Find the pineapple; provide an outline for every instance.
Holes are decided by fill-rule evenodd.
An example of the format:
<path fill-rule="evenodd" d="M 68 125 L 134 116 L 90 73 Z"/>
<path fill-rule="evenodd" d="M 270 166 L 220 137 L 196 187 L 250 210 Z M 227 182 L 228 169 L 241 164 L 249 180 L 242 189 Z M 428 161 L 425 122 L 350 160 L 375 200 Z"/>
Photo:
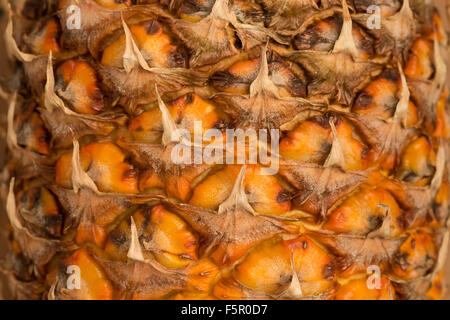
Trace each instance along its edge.
<path fill-rule="evenodd" d="M 427 0 L 282 0 L 188 0 L 16 0 L 5 3 L 8 19 L 6 43 L 14 73 L 1 90 L 9 105 L 3 133 L 8 146 L 8 163 L 2 172 L 2 203 L 6 204 L 8 251 L 0 265 L 12 299 L 440 299 L 444 296 L 443 271 L 448 245 L 450 126 L 446 80 L 447 35 L 444 27 L 445 17 Z M 271 131 L 266 138 L 234 145 L 227 132 Z M 232 145 L 232 149 L 218 149 L 211 161 L 195 161 L 215 144 Z M 270 155 L 270 161 L 243 161 L 262 150 Z"/>

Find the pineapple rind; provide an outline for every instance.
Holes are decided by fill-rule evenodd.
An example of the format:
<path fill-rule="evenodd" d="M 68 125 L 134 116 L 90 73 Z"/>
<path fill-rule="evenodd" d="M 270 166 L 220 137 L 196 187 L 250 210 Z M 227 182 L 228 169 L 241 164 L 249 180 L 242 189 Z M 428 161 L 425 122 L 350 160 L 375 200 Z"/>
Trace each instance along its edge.
<path fill-rule="evenodd" d="M 366 0 L 288 1 L 281 7 L 276 1 L 206 0 L 180 1 L 134 0 L 120 1 L 100 0 L 5 1 L 9 19 L 6 41 L 11 63 L 20 79 L 0 91 L 11 102 L 7 119 L 8 166 L 3 170 L 1 194 L 9 221 L 9 251 L 0 264 L 11 298 L 22 299 L 438 299 L 444 296 L 443 271 L 448 245 L 450 119 L 446 83 L 448 40 L 444 25 L 447 19 L 429 4 L 413 0 Z M 172 132 L 180 128 L 192 133 L 200 120 L 202 132 L 215 128 L 225 136 L 225 129 L 280 129 L 279 168 L 275 176 L 264 176 L 267 164 L 234 164 L 226 163 L 178 164 L 170 157 L 175 147 Z M 373 28 L 373 11 L 368 11 L 370 4 L 381 10 L 380 26 Z M 372 270 L 379 270 L 378 286 L 372 287 Z M 238 151 L 247 154 L 253 151 L 247 146 Z M 81 279 L 72 282 L 78 271 Z M 182 141 L 193 146 L 197 141 Z"/>

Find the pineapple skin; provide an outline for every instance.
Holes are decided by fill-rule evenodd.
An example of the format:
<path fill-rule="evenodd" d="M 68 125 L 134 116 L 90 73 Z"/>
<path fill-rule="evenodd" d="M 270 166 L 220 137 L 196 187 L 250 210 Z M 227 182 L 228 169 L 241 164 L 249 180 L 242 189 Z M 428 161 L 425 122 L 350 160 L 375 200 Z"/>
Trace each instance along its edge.
<path fill-rule="evenodd" d="M 0 92 L 10 104 L 3 132 L 8 145 L 8 163 L 1 173 L 1 195 L 9 222 L 2 230 L 8 234 L 8 252 L 0 261 L 6 299 L 336 299 L 341 300 L 442 299 L 445 293 L 443 266 L 448 249 L 449 149 L 450 125 L 446 68 L 448 41 L 444 25 L 446 15 L 424 0 L 295 1 L 243 0 L 120 0 L 21 0 L 5 2 L 11 19 L 6 32 L 7 48 L 15 74 Z M 280 131 L 278 169 L 276 175 L 264 175 L 264 164 L 176 164 L 170 155 L 176 143 L 169 138 L 174 126 L 188 132 L 233 129 L 274 129 Z"/>

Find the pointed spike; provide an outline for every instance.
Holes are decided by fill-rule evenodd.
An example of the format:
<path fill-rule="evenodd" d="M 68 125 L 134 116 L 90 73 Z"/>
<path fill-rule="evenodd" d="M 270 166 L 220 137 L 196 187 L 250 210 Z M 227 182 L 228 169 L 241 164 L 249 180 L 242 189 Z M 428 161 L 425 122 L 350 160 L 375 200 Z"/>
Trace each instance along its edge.
<path fill-rule="evenodd" d="M 433 278 L 441 271 L 445 264 L 447 259 L 446 260 L 449 249 L 449 235 L 450 231 L 446 229 L 442 242 L 441 247 L 439 250 L 436 264 L 432 274 L 432 278 Z"/>
<path fill-rule="evenodd" d="M 413 12 L 410 6 L 409 0 L 404 0 L 401 8 L 399 12 L 399 14 L 403 14 L 410 15 L 411 17 L 413 16 Z"/>
<path fill-rule="evenodd" d="M 258 76 L 259 76 L 265 80 L 268 80 L 268 73 L 269 71 L 268 66 L 267 53 L 268 47 L 268 43 L 266 43 L 266 45 L 262 48 L 261 53 L 261 65 L 260 70 Z"/>
<path fill-rule="evenodd" d="M 353 55 L 354 57 L 358 55 L 358 51 L 356 47 L 355 41 L 353 37 L 352 30 L 353 29 L 352 20 L 348 7 L 346 0 L 342 0 L 343 16 L 343 23 L 340 35 L 334 46 L 333 53 L 343 52 L 347 52 Z"/>
<path fill-rule="evenodd" d="M 390 37 L 392 37 L 395 43 L 394 46 L 394 53 L 396 57 L 400 60 L 404 62 L 407 58 L 407 52 L 410 45 L 413 43 L 406 42 L 407 38 L 414 38 L 414 36 L 417 32 L 417 22 L 415 21 L 414 14 L 411 8 L 408 0 L 404 0 L 402 5 L 399 11 L 392 16 L 381 19 L 381 22 L 383 26 L 384 32 L 388 33 Z"/>
<path fill-rule="evenodd" d="M 227 200 L 226 200 L 219 206 L 218 211 L 219 214 L 223 214 L 230 210 L 234 208 L 239 209 L 237 208 L 243 209 L 249 212 L 254 215 L 256 215 L 256 213 L 249 203 L 245 192 L 244 183 L 245 173 L 246 169 L 246 165 L 243 165 L 237 178 L 234 186 L 230 195 Z"/>
<path fill-rule="evenodd" d="M 19 214 L 17 210 L 15 197 L 14 192 L 15 178 L 13 177 L 10 181 L 8 193 L 6 201 L 6 208 L 8 220 L 10 221 L 11 225 L 15 231 L 20 231 L 24 233 L 30 239 L 35 239 L 48 245 L 52 245 L 51 244 L 55 245 L 56 243 L 61 244 L 60 240 L 49 240 L 51 239 L 37 237 L 30 233 L 30 231 L 23 225 L 19 219 Z M 74 248 L 75 246 L 69 247 Z"/>
<path fill-rule="evenodd" d="M 56 95 L 54 92 L 54 88 L 55 82 L 54 77 L 53 64 L 52 51 L 49 52 L 47 67 L 46 70 L 46 81 L 45 88 L 44 105 L 47 110 L 51 111 L 53 107 L 58 101 L 55 97 Z"/>
<path fill-rule="evenodd" d="M 432 103 L 435 104 L 437 103 L 439 99 L 443 89 L 444 89 L 447 76 L 447 66 L 442 56 L 440 45 L 437 37 L 434 37 L 434 60 L 436 73 L 432 83 L 432 94 L 434 95 L 432 98 Z"/>
<path fill-rule="evenodd" d="M 124 20 L 123 15 L 121 17 L 122 25 L 124 30 L 126 42 L 125 49 L 123 56 L 123 66 L 127 74 L 129 74 L 138 64 L 137 58 L 135 56 L 133 48 L 133 41 L 131 33 L 128 26 L 127 25 Z"/>
<path fill-rule="evenodd" d="M 131 217 L 131 237 L 129 250 L 126 256 L 130 259 L 142 262 L 145 262 L 145 260 L 139 240 L 138 234 L 135 222 L 133 217 Z"/>
<path fill-rule="evenodd" d="M 394 300 L 393 294 L 392 293 L 390 280 L 387 281 L 389 281 L 388 284 L 388 294 L 389 300 Z"/>
<path fill-rule="evenodd" d="M 333 119 L 329 119 L 330 126 L 333 134 L 333 141 L 332 145 L 331 150 L 325 162 L 324 167 L 330 167 L 335 165 L 341 167 L 341 169 L 346 170 L 346 164 L 345 159 L 340 141 L 338 135 Z"/>
<path fill-rule="evenodd" d="M 14 129 L 14 119 L 15 109 L 17 101 L 17 92 L 14 92 L 9 105 L 7 116 L 7 142 L 9 149 L 13 149 L 18 147 L 17 137 L 16 133 Z"/>
<path fill-rule="evenodd" d="M 397 21 L 399 27 L 407 21 L 413 21 L 414 19 L 414 13 L 412 9 L 411 8 L 409 0 L 404 0 L 402 6 L 398 12 L 392 16 L 386 19 L 393 21 Z M 400 30 L 395 30 L 398 31 L 402 31 Z"/>
<path fill-rule="evenodd" d="M 0 85 L 0 98 L 7 101 L 10 100 L 10 94 L 6 91 L 4 87 Z"/>
<path fill-rule="evenodd" d="M 52 301 L 56 300 L 56 294 L 55 296 L 56 287 L 58 280 L 58 276 L 52 284 L 49 290 L 48 295 L 48 300 Z"/>
<path fill-rule="evenodd" d="M 272 92 L 278 98 L 278 90 L 274 83 L 270 80 L 269 75 L 269 71 L 267 58 L 268 42 L 262 49 L 261 52 L 261 64 L 259 72 L 257 77 L 252 83 L 250 87 L 250 98 L 255 96 L 262 91 L 265 90 Z"/>
<path fill-rule="evenodd" d="M 85 187 L 90 189 L 98 194 L 100 193 L 96 185 L 86 172 L 82 169 L 80 159 L 80 149 L 78 141 L 74 139 L 73 143 L 72 166 L 72 179 L 73 189 L 75 193 L 78 193 L 81 188 Z"/>
<path fill-rule="evenodd" d="M 397 102 L 396 110 L 394 116 L 394 121 L 397 121 L 403 124 L 404 127 L 406 127 L 407 116 L 410 97 L 410 93 L 404 72 L 400 63 L 399 61 L 398 66 L 398 67 L 401 78 L 402 87 L 400 95 L 400 99 L 398 103 Z"/>
<path fill-rule="evenodd" d="M 210 14 L 207 18 L 214 19 L 221 19 L 227 21 L 232 24 L 236 29 L 240 24 L 237 20 L 235 13 L 231 10 L 230 11 L 229 0 L 216 0 L 213 6 Z"/>
<path fill-rule="evenodd" d="M 46 72 L 46 78 L 47 78 L 45 86 L 44 101 L 44 106 L 48 111 L 52 111 L 54 107 L 59 108 L 68 115 L 78 115 L 78 114 L 66 107 L 62 99 L 55 93 L 54 88 L 55 84 L 53 64 L 53 60 L 52 51 L 49 52 L 47 67 Z"/>
<path fill-rule="evenodd" d="M 166 145 L 172 142 L 172 138 L 175 131 L 176 133 L 177 128 L 175 123 L 171 116 L 169 111 L 167 107 L 161 98 L 161 97 L 158 90 L 157 84 L 155 84 L 155 89 L 159 107 L 162 114 L 163 129 L 164 129 L 162 140 L 163 145 Z"/>
<path fill-rule="evenodd" d="M 130 246 L 127 254 L 127 258 L 136 261 L 142 262 L 150 265 L 158 271 L 162 273 L 171 274 L 178 274 L 178 271 L 168 269 L 162 265 L 152 258 L 146 260 L 143 253 L 142 247 L 139 240 L 139 236 L 134 218 L 131 215 L 130 219 L 131 221 L 131 225 L 130 229 L 131 233 Z"/>
<path fill-rule="evenodd" d="M 210 16 L 214 18 L 216 18 L 222 16 L 224 12 L 229 11 L 229 1 L 227 0 L 216 0 L 211 10 Z"/>
<path fill-rule="evenodd" d="M 399 11 L 392 16 L 387 19 L 392 20 L 402 21 L 404 19 L 409 19 L 414 18 L 414 14 L 411 8 L 409 0 L 404 0 L 401 7 Z"/>
<path fill-rule="evenodd" d="M 291 260 L 290 258 L 291 264 L 292 279 L 288 288 L 284 291 L 280 297 L 280 298 L 299 299 L 303 297 L 303 293 L 301 288 L 301 284 L 296 271 L 294 261 L 294 253 L 292 249 L 291 251 Z"/>
<path fill-rule="evenodd" d="M 391 233 L 391 212 L 390 207 L 382 203 L 378 203 L 377 206 L 385 210 L 386 214 L 383 220 L 382 224 L 378 229 L 371 233 L 372 236 L 376 236 L 380 235 L 384 237 L 390 237 Z"/>
<path fill-rule="evenodd" d="M 444 74 L 446 74 L 447 68 L 447 66 L 442 56 L 439 40 L 435 36 L 433 40 L 434 57 L 437 71 L 439 71 Z"/>

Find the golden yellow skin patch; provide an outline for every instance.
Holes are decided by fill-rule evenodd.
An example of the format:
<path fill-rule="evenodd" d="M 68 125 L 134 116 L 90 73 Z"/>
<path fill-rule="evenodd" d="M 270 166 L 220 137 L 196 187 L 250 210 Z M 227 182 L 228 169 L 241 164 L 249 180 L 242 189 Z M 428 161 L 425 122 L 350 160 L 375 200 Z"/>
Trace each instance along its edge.
<path fill-rule="evenodd" d="M 141 51 L 144 58 L 148 61 L 151 67 L 163 67 L 167 68 L 174 67 L 185 67 L 182 55 L 177 51 L 178 49 L 176 45 L 174 45 L 169 35 L 163 30 L 162 26 L 159 22 L 151 20 L 152 21 L 143 22 L 139 24 L 129 25 L 130 31 L 136 44 Z M 105 66 L 120 68 L 123 68 L 123 56 L 125 52 L 126 40 L 125 34 L 122 34 L 119 38 L 108 46 L 104 51 L 100 62 Z"/>
<path fill-rule="evenodd" d="M 398 177 L 406 181 L 420 186 L 426 184 L 432 176 L 434 171 L 433 168 L 435 161 L 435 153 L 430 142 L 426 137 L 422 136 L 411 142 L 405 149 L 401 157 L 401 162 L 397 172 Z"/>
<path fill-rule="evenodd" d="M 61 65 L 56 71 L 56 75 L 57 83 L 64 85 L 64 92 L 63 96 L 69 103 L 72 108 L 77 112 L 84 114 L 97 114 L 105 109 L 103 98 L 98 83 L 96 72 L 87 62 L 83 62 L 72 60 L 68 60 Z"/>
<path fill-rule="evenodd" d="M 291 258 L 292 256 L 294 270 L 296 271 L 300 282 L 302 293 L 305 296 L 317 295 L 326 291 L 332 286 L 334 277 L 333 264 L 328 253 L 316 245 L 312 240 L 305 236 L 301 236 L 291 240 L 269 240 L 257 246 L 248 254 L 244 260 L 235 267 L 234 276 L 237 281 L 247 287 L 270 294 L 276 294 L 290 283 L 292 276 L 292 267 Z"/>
<path fill-rule="evenodd" d="M 201 134 L 203 135 L 206 130 L 215 128 L 221 130 L 225 125 L 225 120 L 220 110 L 213 104 L 194 93 L 189 93 L 166 103 L 168 109 L 172 118 L 176 124 L 177 128 L 188 130 L 192 138 L 194 135 L 195 121 L 200 123 Z M 128 127 L 135 139 L 146 142 L 153 143 L 159 142 L 161 138 L 163 130 L 161 111 L 157 108 L 153 108 L 132 119 Z"/>
<path fill-rule="evenodd" d="M 289 192 L 278 182 L 276 176 L 263 175 L 263 168 L 257 165 L 248 165 L 245 172 L 244 183 L 246 193 L 250 204 L 257 213 L 271 215 L 280 215 L 290 210 Z M 241 167 L 237 165 L 227 165 L 224 169 L 212 174 L 205 179 L 193 190 L 193 194 L 188 203 L 209 209 L 216 210 L 230 195 Z"/>
<path fill-rule="evenodd" d="M 178 269 L 186 267 L 197 260 L 197 252 L 198 246 L 196 237 L 183 220 L 173 213 L 159 205 L 151 209 L 141 209 L 132 215 L 142 242 L 142 248 L 147 259 L 154 259 L 167 268 Z M 105 251 L 114 258 L 126 261 L 131 237 L 129 220 L 127 219 L 114 229 L 108 238 L 105 247 Z"/>
<path fill-rule="evenodd" d="M 110 8 L 119 8 L 131 6 L 132 2 L 131 0 L 122 0 L 118 1 L 114 0 L 95 0 L 97 3 L 105 7 Z"/>
<path fill-rule="evenodd" d="M 401 210 L 394 197 L 388 192 L 381 188 L 370 188 L 364 187 L 362 190 L 352 195 L 330 214 L 324 227 L 326 229 L 341 233 L 359 234 L 364 235 L 381 227 L 388 214 L 390 214 L 390 226 L 389 231 L 390 235 L 394 237 L 402 233 L 402 229 L 398 221 L 401 216 Z"/>
<path fill-rule="evenodd" d="M 328 120 L 329 116 L 325 115 L 323 116 L 318 116 L 303 122 L 293 130 L 288 132 L 280 141 L 280 155 L 286 158 L 297 160 L 304 162 L 310 162 L 323 165 L 331 149 L 334 137 L 330 124 Z M 340 149 L 344 158 L 345 164 L 343 164 L 347 170 L 364 170 L 367 166 L 367 155 L 368 147 L 364 145 L 361 141 L 357 139 L 353 128 L 347 122 L 339 118 L 333 121 L 334 123 L 341 148 Z"/>
<path fill-rule="evenodd" d="M 61 47 L 59 43 L 59 37 L 61 32 L 61 28 L 57 19 L 52 18 L 47 21 L 37 33 L 29 39 L 29 46 L 31 47 L 31 51 L 35 54 L 47 54 L 51 51 L 54 55 L 58 55 L 61 51 Z"/>
<path fill-rule="evenodd" d="M 394 263 L 393 270 L 395 274 L 405 280 L 409 280 L 424 275 L 431 269 L 435 262 L 436 257 L 436 249 L 430 234 L 420 230 L 410 234 L 400 247 L 398 251 L 394 256 Z"/>
<path fill-rule="evenodd" d="M 99 189 L 104 192 L 113 192 L 129 194 L 133 194 L 138 193 L 138 181 L 135 171 L 131 165 L 125 162 L 125 155 L 117 146 L 109 142 L 103 143 L 93 143 L 83 146 L 80 152 L 80 162 L 84 171 L 89 169 L 88 173 L 97 185 Z M 59 185 L 67 188 L 71 188 L 72 166 L 72 154 L 65 154 L 59 158 L 56 164 L 55 182 Z"/>
<path fill-rule="evenodd" d="M 314 121 L 305 121 L 292 131 L 289 132 L 280 142 L 280 154 L 284 157 L 301 161 L 307 162 L 320 163 L 324 161 L 332 142 L 331 130 L 328 126 L 323 126 Z"/>
<path fill-rule="evenodd" d="M 448 96 L 448 91 L 444 90 L 438 102 L 436 109 L 436 123 L 435 130 L 432 136 L 448 139 L 450 135 L 450 122 L 449 115 L 447 111 L 447 107 L 446 104 Z"/>
<path fill-rule="evenodd" d="M 380 117 L 384 119 L 389 119 L 394 115 L 400 96 L 399 98 L 402 89 L 400 76 L 396 69 L 387 69 L 364 89 L 356 100 L 351 111 L 361 114 L 365 114 Z M 418 120 L 418 110 L 414 103 L 410 100 L 408 105 L 408 109 L 406 123 L 408 127 L 417 124 Z"/>
<path fill-rule="evenodd" d="M 433 47 L 432 42 L 422 37 L 415 41 L 411 50 L 412 53 L 406 65 L 405 70 L 405 75 L 411 78 L 415 79 L 428 80 L 434 72 L 433 69 L 431 55 L 432 57 Z"/>
<path fill-rule="evenodd" d="M 395 292 L 394 288 L 390 282 L 386 277 L 382 276 L 380 280 L 380 289 L 369 289 L 367 283 L 367 278 L 365 277 L 359 279 L 351 280 L 344 285 L 340 286 L 336 293 L 336 300 L 391 300 L 395 299 Z"/>
<path fill-rule="evenodd" d="M 442 269 L 436 276 L 433 281 L 431 286 L 427 292 L 426 294 L 427 298 L 427 299 L 436 300 L 442 300 L 444 297 L 444 292 L 445 292 L 444 288 L 445 284 L 443 283 L 445 279 L 444 277 L 445 273 Z"/>
<path fill-rule="evenodd" d="M 75 298 L 81 300 L 109 300 L 113 299 L 113 288 L 111 283 L 107 278 L 101 268 L 93 259 L 89 254 L 86 249 L 80 249 L 67 258 L 63 262 L 66 267 L 73 265 L 79 267 L 81 278 L 81 286 L 80 290 L 74 290 Z"/>

